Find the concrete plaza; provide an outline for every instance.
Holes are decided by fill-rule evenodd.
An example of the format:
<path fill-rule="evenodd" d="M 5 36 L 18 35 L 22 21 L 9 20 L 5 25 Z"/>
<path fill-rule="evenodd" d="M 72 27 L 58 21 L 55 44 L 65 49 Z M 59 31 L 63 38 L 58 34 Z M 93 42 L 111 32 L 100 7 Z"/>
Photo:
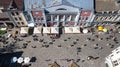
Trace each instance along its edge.
<path fill-rule="evenodd" d="M 109 55 L 111 52 L 113 50 L 119 46 L 120 44 L 120 35 L 119 33 L 103 34 L 98 34 L 97 32 L 94 34 L 62 34 L 60 38 L 56 39 L 51 39 L 49 35 L 45 34 L 42 37 L 42 34 L 37 34 L 37 36 L 35 37 L 31 36 L 23 37 L 17 36 L 18 39 L 23 39 L 20 41 L 16 40 L 12 38 L 12 37 L 5 41 L 8 41 L 8 46 L 10 43 L 14 43 L 16 45 L 14 46 L 19 46 L 19 49 L 16 49 L 16 51 L 22 51 L 25 52 L 21 55 L 24 57 L 28 57 L 33 58 L 31 57 L 36 57 L 36 61 L 34 62 L 30 62 L 31 66 L 29 67 L 48 67 L 48 64 L 55 62 L 53 61 L 57 62 L 58 65 L 60 65 L 60 67 L 68 67 L 68 66 L 72 60 L 73 61 L 75 62 L 81 67 L 106 67 L 105 63 L 105 57 Z M 98 59 L 95 59 L 87 60 L 88 55 Z M 16 30 L 20 31 L 18 30 L 20 29 L 16 29 L 4 35 L 6 36 L 10 33 L 12 33 Z M 28 44 L 26 48 L 25 49 L 23 43 L 27 43 Z M 36 41 L 33 39 L 37 39 Z"/>

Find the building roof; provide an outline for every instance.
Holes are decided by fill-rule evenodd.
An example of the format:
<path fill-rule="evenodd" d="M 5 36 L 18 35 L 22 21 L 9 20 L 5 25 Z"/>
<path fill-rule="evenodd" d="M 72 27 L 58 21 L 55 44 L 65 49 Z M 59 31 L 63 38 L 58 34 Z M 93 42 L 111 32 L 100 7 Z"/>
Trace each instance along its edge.
<path fill-rule="evenodd" d="M 81 12 L 80 16 L 90 16 L 91 15 L 91 11 L 89 10 L 85 10 L 87 11 L 81 11 Z"/>
<path fill-rule="evenodd" d="M 7 9 L 9 7 L 11 0 L 0 0 L 0 7 L 4 7 L 2 8 Z"/>
<path fill-rule="evenodd" d="M 97 12 L 104 11 L 115 11 L 120 9 L 120 3 L 118 3 L 114 0 L 95 0 L 95 9 Z"/>
<path fill-rule="evenodd" d="M 42 1 L 40 0 L 24 0 L 25 11 L 26 10 L 37 10 L 41 9 L 42 5 Z"/>
<path fill-rule="evenodd" d="M 75 6 L 66 0 L 56 0 L 52 1 L 49 5 L 49 6 L 53 6 L 62 5 L 72 6 L 75 7 Z"/>
<path fill-rule="evenodd" d="M 24 8 L 24 0 L 14 0 L 14 1 L 16 4 L 18 10 L 23 10 Z"/>
<path fill-rule="evenodd" d="M 7 10 L 13 8 L 19 10 L 23 10 L 24 8 L 24 7 L 23 3 L 24 5 L 23 0 L 0 0 L 0 7 L 3 7 L 3 10 Z"/>
<path fill-rule="evenodd" d="M 50 7 L 45 10 L 49 11 L 49 14 L 77 14 L 79 12 L 79 8 L 71 7 L 73 6 L 63 5 L 59 5 L 51 7 Z"/>

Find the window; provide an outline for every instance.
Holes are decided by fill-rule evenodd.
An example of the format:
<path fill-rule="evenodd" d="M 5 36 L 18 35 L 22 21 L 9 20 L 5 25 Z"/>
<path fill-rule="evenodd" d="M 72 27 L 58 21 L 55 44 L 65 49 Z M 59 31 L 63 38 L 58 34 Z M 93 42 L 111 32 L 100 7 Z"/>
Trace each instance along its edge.
<path fill-rule="evenodd" d="M 8 18 L 0 18 L 0 21 L 10 21 L 10 19 Z"/>
<path fill-rule="evenodd" d="M 114 65 L 116 66 L 120 64 L 116 63 Z"/>
<path fill-rule="evenodd" d="M 88 20 L 88 18 L 87 16 L 85 20 Z"/>
<path fill-rule="evenodd" d="M 59 17 L 60 21 L 63 21 L 63 15 L 60 15 Z"/>
<path fill-rule="evenodd" d="M 53 18 L 54 21 L 57 21 L 57 15 L 54 15 Z"/>
<path fill-rule="evenodd" d="M 20 22 L 22 19 L 20 16 L 19 18 Z"/>
<path fill-rule="evenodd" d="M 81 20 L 81 17 L 79 17 L 79 20 Z"/>
<path fill-rule="evenodd" d="M 64 8 L 59 8 L 55 11 L 62 10 L 68 10 Z"/>
<path fill-rule="evenodd" d="M 24 25 L 24 22 L 21 22 L 22 25 Z"/>
<path fill-rule="evenodd" d="M 115 55 L 111 55 L 111 57 L 113 56 Z"/>
<path fill-rule="evenodd" d="M 44 20 L 43 16 L 42 18 L 41 16 L 41 20 Z"/>
<path fill-rule="evenodd" d="M 18 25 L 20 25 L 20 22 L 17 22 Z"/>
<path fill-rule="evenodd" d="M 19 20 L 15 17 L 14 19 L 17 21 Z"/>
<path fill-rule="evenodd" d="M 106 62 L 106 67 L 109 67 L 107 63 Z"/>
<path fill-rule="evenodd" d="M 12 15 L 15 16 L 14 12 L 11 12 Z"/>
<path fill-rule="evenodd" d="M 118 61 L 116 60 L 114 61 L 112 62 L 115 63 Z"/>
<path fill-rule="evenodd" d="M 77 16 L 73 15 L 72 16 L 71 21 L 75 21 L 75 17 Z"/>
<path fill-rule="evenodd" d="M 31 16 L 29 15 L 27 15 L 27 21 L 31 21 Z"/>
<path fill-rule="evenodd" d="M 16 15 L 19 15 L 18 11 L 17 13 L 16 11 Z"/>
<path fill-rule="evenodd" d="M 49 15 L 47 16 L 45 17 L 47 17 L 47 21 L 51 21 L 51 16 Z"/>

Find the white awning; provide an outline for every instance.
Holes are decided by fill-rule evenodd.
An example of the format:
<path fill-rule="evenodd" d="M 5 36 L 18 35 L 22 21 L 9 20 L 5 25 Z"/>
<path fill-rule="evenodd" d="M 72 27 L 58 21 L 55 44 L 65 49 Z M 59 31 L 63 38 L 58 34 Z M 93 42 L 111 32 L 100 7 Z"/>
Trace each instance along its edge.
<path fill-rule="evenodd" d="M 41 31 L 42 27 L 35 27 L 34 30 L 34 32 L 32 33 L 36 34 L 41 33 Z"/>
<path fill-rule="evenodd" d="M 80 28 L 78 27 L 72 27 L 73 29 L 73 33 L 80 33 Z"/>
<path fill-rule="evenodd" d="M 59 28 L 57 27 L 51 27 L 51 33 L 57 33 L 58 35 L 59 31 Z"/>
<path fill-rule="evenodd" d="M 28 29 L 30 28 L 26 27 L 21 27 L 20 34 L 28 34 Z"/>
<path fill-rule="evenodd" d="M 73 33 L 73 28 L 71 27 L 64 27 L 65 33 Z"/>
<path fill-rule="evenodd" d="M 50 33 L 50 27 L 43 27 L 43 33 Z"/>

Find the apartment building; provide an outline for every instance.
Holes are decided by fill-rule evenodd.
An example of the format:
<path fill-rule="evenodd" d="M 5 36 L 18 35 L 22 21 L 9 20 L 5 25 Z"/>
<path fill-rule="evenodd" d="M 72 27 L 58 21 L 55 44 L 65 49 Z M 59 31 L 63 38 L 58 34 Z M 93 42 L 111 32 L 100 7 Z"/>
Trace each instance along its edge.
<path fill-rule="evenodd" d="M 24 10 L 24 0 L 0 0 L 1 2 L 0 2 L 0 7 L 2 8 L 1 11 L 2 11 L 1 16 L 4 14 L 4 16 L 6 15 L 6 16 L 9 16 L 7 18 L 9 18 L 9 20 L 7 19 L 7 20 L 4 20 L 4 23 L 3 20 L 0 22 L 3 23 L 6 27 L 7 25 L 11 25 L 9 23 L 11 23 L 12 24 L 12 26 L 17 26 L 20 27 L 20 26 L 27 26 L 27 22 L 24 16 L 23 11 Z M 6 17 L 3 17 L 1 19 L 5 19 Z M 8 22 L 9 22 L 9 23 Z"/>
<path fill-rule="evenodd" d="M 106 67 L 120 67 L 120 47 L 119 47 L 115 49 L 114 49 L 110 55 L 105 58 Z"/>
<path fill-rule="evenodd" d="M 119 22 L 120 20 L 119 12 L 120 8 L 120 4 L 119 0 L 95 0 L 95 17 L 93 21 L 93 25 L 94 24 L 98 25 L 101 24 L 99 25 L 104 24 L 102 25 L 107 24 L 115 23 L 115 24 Z"/>

